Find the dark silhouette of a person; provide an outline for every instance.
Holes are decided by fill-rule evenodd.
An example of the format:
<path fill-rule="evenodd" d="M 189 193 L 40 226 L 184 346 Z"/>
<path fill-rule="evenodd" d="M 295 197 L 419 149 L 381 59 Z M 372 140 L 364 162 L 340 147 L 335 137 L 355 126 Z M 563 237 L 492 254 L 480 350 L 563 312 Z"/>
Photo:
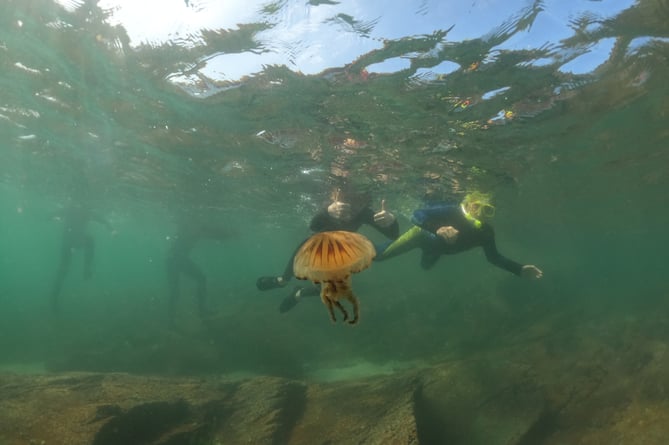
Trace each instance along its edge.
<path fill-rule="evenodd" d="M 169 296 L 169 305 L 168 312 L 170 325 L 175 326 L 176 304 L 180 294 L 181 275 L 185 275 L 196 282 L 196 295 L 199 318 L 206 317 L 207 281 L 206 276 L 200 267 L 189 256 L 191 251 L 199 240 L 204 239 L 222 240 L 230 237 L 233 233 L 218 226 L 188 221 L 180 221 L 177 228 L 177 232 L 173 239 L 167 255 L 166 267 Z"/>
<path fill-rule="evenodd" d="M 74 204 L 55 214 L 56 218 L 63 220 L 63 230 L 60 254 L 60 259 L 56 275 L 51 292 L 52 310 L 57 311 L 60 306 L 60 295 L 63 283 L 69 271 L 72 257 L 75 250 L 83 250 L 84 259 L 83 266 L 83 277 L 87 280 L 92 277 L 95 251 L 95 240 L 87 231 L 88 223 L 92 221 L 105 225 L 109 230 L 113 231 L 111 224 L 105 219 L 91 210 L 88 206 L 80 204 Z"/>

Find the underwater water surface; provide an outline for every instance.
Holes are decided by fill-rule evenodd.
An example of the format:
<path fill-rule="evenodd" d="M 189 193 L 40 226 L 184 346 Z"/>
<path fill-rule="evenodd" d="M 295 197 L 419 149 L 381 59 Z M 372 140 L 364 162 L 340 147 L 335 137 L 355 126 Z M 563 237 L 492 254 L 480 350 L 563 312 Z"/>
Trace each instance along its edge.
<path fill-rule="evenodd" d="M 168 1 L 162 2 L 2 0 L 0 10 L 0 370 L 27 373 L 86 371 L 170 375 L 265 375 L 322 380 L 352 379 L 469 357 L 510 345 L 552 341 L 566 357 L 579 327 L 622 320 L 651 318 L 667 309 L 667 275 L 669 156 L 669 5 L 664 0 L 614 1 L 249 1 Z M 410 227 L 412 211 L 431 201 L 459 201 L 468 191 L 481 190 L 494 195 L 497 248 L 509 258 L 542 268 L 542 280 L 523 280 L 489 264 L 480 249 L 442 257 L 434 268 L 422 271 L 418 251 L 376 265 L 352 278 L 362 306 L 360 325 L 332 324 L 319 298 L 304 299 L 293 310 L 280 314 L 278 305 L 297 283 L 263 293 L 254 286 L 258 276 L 280 274 L 294 249 L 309 233 L 309 219 L 329 201 L 331 189 L 345 182 L 371 194 L 375 210 L 384 199 L 403 231 Z M 184 277 L 174 326 L 168 324 L 168 285 L 164 266 L 180 220 L 204 221 L 227 232 L 221 240 L 199 240 L 190 255 L 208 277 L 207 323 L 198 318 L 195 283 Z M 75 251 L 61 289 L 59 311 L 49 302 L 60 259 L 64 209 L 83 200 L 103 221 L 87 225 L 96 247 L 91 277 L 85 280 L 83 252 Z M 361 232 L 377 243 L 384 240 L 378 233 L 365 227 Z"/>

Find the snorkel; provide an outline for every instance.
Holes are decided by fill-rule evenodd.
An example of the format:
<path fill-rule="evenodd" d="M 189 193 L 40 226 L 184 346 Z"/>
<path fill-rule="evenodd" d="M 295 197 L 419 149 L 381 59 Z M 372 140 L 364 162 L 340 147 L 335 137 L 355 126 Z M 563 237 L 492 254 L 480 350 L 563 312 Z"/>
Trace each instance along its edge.
<path fill-rule="evenodd" d="M 465 217 L 476 229 L 480 229 L 482 227 L 483 223 L 482 219 L 488 219 L 493 217 L 495 213 L 495 208 L 490 204 L 491 198 L 490 194 L 474 191 L 466 195 L 460 206 Z"/>

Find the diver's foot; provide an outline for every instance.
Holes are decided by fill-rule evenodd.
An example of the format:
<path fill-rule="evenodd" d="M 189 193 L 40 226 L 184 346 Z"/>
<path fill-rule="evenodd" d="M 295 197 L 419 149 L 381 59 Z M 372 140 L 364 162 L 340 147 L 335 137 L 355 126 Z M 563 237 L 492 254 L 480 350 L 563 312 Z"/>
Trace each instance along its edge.
<path fill-rule="evenodd" d="M 302 287 L 295 287 L 294 289 L 288 296 L 284 298 L 279 307 L 279 312 L 284 313 L 290 310 L 297 305 L 301 298 L 301 293 L 303 289 Z"/>
<path fill-rule="evenodd" d="M 259 290 L 268 290 L 278 288 L 285 286 L 286 282 L 282 277 L 264 276 L 257 279 L 256 285 Z"/>

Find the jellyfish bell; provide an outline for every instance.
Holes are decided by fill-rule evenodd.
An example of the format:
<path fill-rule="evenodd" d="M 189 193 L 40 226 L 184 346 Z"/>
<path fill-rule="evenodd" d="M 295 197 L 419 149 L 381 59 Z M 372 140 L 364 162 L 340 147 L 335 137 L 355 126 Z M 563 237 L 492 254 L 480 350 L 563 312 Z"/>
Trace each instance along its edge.
<path fill-rule="evenodd" d="M 373 244 L 365 237 L 357 233 L 344 231 L 319 232 L 304 242 L 295 256 L 293 267 L 296 278 L 321 284 L 321 299 L 328 309 L 332 321 L 336 321 L 334 310 L 335 305 L 344 315 L 344 321 L 348 321 L 348 313 L 339 300 L 346 299 L 352 304 L 354 312 L 350 324 L 357 323 L 359 316 L 359 305 L 357 297 L 353 294 L 351 283 L 351 275 L 359 272 L 369 267 L 376 254 Z"/>
<path fill-rule="evenodd" d="M 301 247 L 296 255 L 294 263 L 294 274 L 300 279 L 308 279 L 317 283 L 323 281 L 341 281 L 352 273 L 357 273 L 369 267 L 376 253 L 372 243 L 364 236 L 353 232 L 341 231 L 331 231 L 318 233 L 309 238 Z"/>

